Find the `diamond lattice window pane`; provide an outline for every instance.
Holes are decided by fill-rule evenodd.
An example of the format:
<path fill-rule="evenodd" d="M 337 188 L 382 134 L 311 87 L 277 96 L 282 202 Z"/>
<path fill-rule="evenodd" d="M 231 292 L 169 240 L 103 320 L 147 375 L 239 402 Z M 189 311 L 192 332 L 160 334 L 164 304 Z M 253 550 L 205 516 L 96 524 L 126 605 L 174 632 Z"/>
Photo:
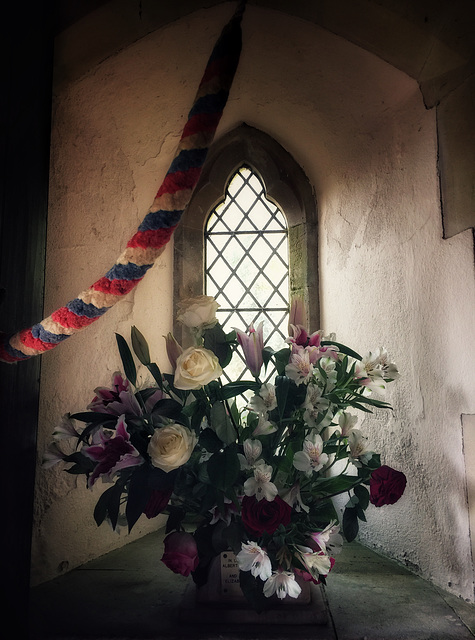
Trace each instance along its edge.
<path fill-rule="evenodd" d="M 246 166 L 242 166 L 231 178 L 227 186 L 225 198 L 210 212 L 205 231 L 206 275 L 206 294 L 214 296 L 220 306 L 217 316 L 225 331 L 229 332 L 235 328 L 246 330 L 252 323 L 256 328 L 262 320 L 264 324 L 264 343 L 276 349 L 282 348 L 287 332 L 289 305 L 288 229 L 284 214 L 275 204 L 266 198 L 265 187 L 258 175 Z M 223 376 L 231 381 L 250 376 L 246 371 L 242 353 L 238 349 Z M 262 370 L 262 381 L 273 380 L 275 372 Z"/>

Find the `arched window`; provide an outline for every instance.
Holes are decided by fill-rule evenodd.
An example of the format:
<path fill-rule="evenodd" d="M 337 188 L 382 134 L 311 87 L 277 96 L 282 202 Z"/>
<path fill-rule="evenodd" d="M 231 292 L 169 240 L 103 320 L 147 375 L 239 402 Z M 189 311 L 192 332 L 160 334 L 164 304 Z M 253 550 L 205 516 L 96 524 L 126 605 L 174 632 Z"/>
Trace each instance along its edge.
<path fill-rule="evenodd" d="M 301 297 L 305 303 L 310 329 L 319 328 L 319 311 L 317 223 L 315 200 L 312 188 L 302 169 L 287 151 L 268 135 L 243 123 L 212 146 L 193 197 L 174 235 L 174 293 L 175 307 L 180 300 L 205 293 L 221 298 L 220 321 L 226 320 L 230 330 L 234 325 L 245 330 L 251 322 L 256 322 L 264 307 L 276 309 L 269 326 L 274 326 L 276 342 L 283 341 L 287 331 L 287 316 L 288 302 L 295 296 Z M 286 274 L 270 278 L 273 287 L 266 299 L 256 296 L 258 280 L 253 281 L 251 276 L 245 287 L 238 281 L 244 279 L 239 268 L 239 259 L 248 260 L 248 265 L 266 265 L 266 260 L 284 264 L 284 252 L 288 260 Z M 234 310 L 228 294 L 231 283 L 242 292 L 239 311 Z M 176 322 L 173 332 L 183 346 L 187 346 L 188 333 Z M 257 209 L 240 202 L 239 193 L 243 194 Z M 264 267 L 265 275 L 260 276 L 263 283 L 270 274 L 270 265 Z M 276 239 L 285 237 L 288 245 L 285 251 Z M 218 276 L 213 274 L 213 265 L 220 264 Z M 267 251 L 264 255 L 264 247 L 270 245 L 274 248 L 274 253 Z M 235 216 L 235 222 L 228 222 L 227 214 Z M 235 255 L 230 254 L 233 242 L 236 249 Z M 276 348 L 283 346 L 281 342 L 272 346 Z M 235 234 L 240 230 L 250 233 Z M 243 259 L 246 246 L 249 251 Z M 240 256 L 239 241 L 243 248 Z M 247 286 L 251 291 L 243 292 Z"/>
<path fill-rule="evenodd" d="M 281 348 L 287 336 L 289 300 L 288 228 L 286 218 L 277 205 L 267 199 L 263 181 L 249 165 L 243 165 L 231 176 L 226 188 L 225 197 L 211 212 L 207 220 L 204 232 L 205 244 L 205 293 L 215 298 L 220 305 L 217 316 L 226 333 L 237 327 L 244 331 L 252 325 L 256 327 L 263 322 L 265 345 L 277 349 Z M 245 370 L 242 354 L 238 350 L 224 375 L 234 380 L 240 379 Z"/>

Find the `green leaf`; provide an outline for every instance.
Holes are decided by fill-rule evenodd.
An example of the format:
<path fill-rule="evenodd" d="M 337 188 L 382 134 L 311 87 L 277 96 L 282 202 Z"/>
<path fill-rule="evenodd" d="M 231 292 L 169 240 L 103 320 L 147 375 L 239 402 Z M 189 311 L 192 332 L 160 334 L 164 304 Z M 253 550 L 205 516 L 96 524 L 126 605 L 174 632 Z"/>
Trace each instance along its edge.
<path fill-rule="evenodd" d="M 313 483 L 312 494 L 317 496 L 321 495 L 324 496 L 337 494 L 349 490 L 354 487 L 355 484 L 360 482 L 360 480 L 357 476 L 341 475 L 340 475 L 329 478 L 319 478 Z"/>
<path fill-rule="evenodd" d="M 116 338 L 126 377 L 135 387 L 136 385 L 136 369 L 132 354 L 125 339 L 120 334 L 116 333 Z"/>
<path fill-rule="evenodd" d="M 134 326 L 132 326 L 131 331 L 131 341 L 133 349 L 139 360 L 142 364 L 148 366 L 150 363 L 150 355 L 149 348 L 147 342 L 141 332 Z"/>
<path fill-rule="evenodd" d="M 91 459 L 83 454 L 79 451 L 78 451 L 64 458 L 64 462 L 72 462 L 74 463 L 73 467 L 65 470 L 71 474 L 86 474 L 92 472 L 94 468 L 96 463 Z"/>
<path fill-rule="evenodd" d="M 362 356 L 345 345 L 334 341 L 322 341 L 321 344 L 323 346 L 329 346 L 333 345 L 337 347 L 340 352 L 350 356 L 360 361 L 362 360 Z"/>
<path fill-rule="evenodd" d="M 376 469 L 380 467 L 381 465 L 380 454 L 374 452 L 371 458 L 367 463 L 366 466 L 371 469 Z"/>
<path fill-rule="evenodd" d="M 277 371 L 279 376 L 285 376 L 285 367 L 289 362 L 290 354 L 291 352 L 289 348 L 284 348 L 274 353 L 274 358 Z"/>
<path fill-rule="evenodd" d="M 213 327 L 204 331 L 203 337 L 204 347 L 212 351 L 217 357 L 222 368 L 225 368 L 231 360 L 233 351 L 229 343 L 229 340 L 219 323 Z"/>
<path fill-rule="evenodd" d="M 369 493 L 367 489 L 367 488 L 360 484 L 361 485 L 357 485 L 354 489 L 354 494 L 358 497 L 359 503 L 360 506 L 363 510 L 367 508 L 369 504 Z"/>
<path fill-rule="evenodd" d="M 210 453 L 214 453 L 220 450 L 222 446 L 222 442 L 214 431 L 210 428 L 207 428 L 200 432 L 199 440 L 199 444 Z"/>
<path fill-rule="evenodd" d="M 248 390 L 252 390 L 256 392 L 260 390 L 260 383 L 253 381 L 237 381 L 226 384 L 222 387 L 220 391 L 220 396 L 222 400 L 230 399 L 237 396 L 242 394 Z"/>
<path fill-rule="evenodd" d="M 123 484 L 117 481 L 115 485 L 106 490 L 100 497 L 94 510 L 94 518 L 98 526 L 103 522 L 108 514 L 114 530 L 116 527 L 118 518 L 120 503 L 120 499 L 123 489 Z"/>
<path fill-rule="evenodd" d="M 237 454 L 237 446 L 231 445 L 222 450 L 214 453 L 207 462 L 207 467 L 210 481 L 214 486 L 224 492 L 235 483 L 238 477 L 240 470 L 240 463 Z"/>
<path fill-rule="evenodd" d="M 142 465 L 133 473 L 129 485 L 126 509 L 126 515 L 129 533 L 143 512 L 148 502 L 152 492 L 151 489 L 148 485 L 148 470 L 146 466 Z"/>
<path fill-rule="evenodd" d="M 179 507 L 171 506 L 168 508 L 169 516 L 167 520 L 165 532 L 168 533 L 175 530 L 179 530 L 181 523 L 184 518 L 186 514 L 184 510 Z"/>
<path fill-rule="evenodd" d="M 161 416 L 166 417 L 172 419 L 177 419 L 180 415 L 182 411 L 182 406 L 176 401 L 172 399 L 168 398 L 163 398 L 153 405 L 152 414 L 154 416 Z"/>
<path fill-rule="evenodd" d="M 98 412 L 77 412 L 79 413 L 72 414 L 69 418 L 88 423 L 93 424 L 96 426 L 110 422 L 117 423 L 117 416 L 112 416 L 109 414 Z"/>
<path fill-rule="evenodd" d="M 223 443 L 227 445 L 235 442 L 236 434 L 234 427 L 223 402 L 215 402 L 211 408 L 211 427 L 216 433 Z"/>
<path fill-rule="evenodd" d="M 279 412 L 280 420 L 284 416 L 290 387 L 291 379 L 285 376 L 278 376 L 276 379 L 275 392 L 276 393 L 277 407 Z"/>
<path fill-rule="evenodd" d="M 353 541 L 356 537 L 358 533 L 359 529 L 357 511 L 355 507 L 346 508 L 343 514 L 343 532 L 346 539 L 349 542 Z"/>
<path fill-rule="evenodd" d="M 149 370 L 160 389 L 163 390 L 163 381 L 161 372 L 158 366 L 154 363 L 151 363 L 147 365 L 148 370 Z"/>

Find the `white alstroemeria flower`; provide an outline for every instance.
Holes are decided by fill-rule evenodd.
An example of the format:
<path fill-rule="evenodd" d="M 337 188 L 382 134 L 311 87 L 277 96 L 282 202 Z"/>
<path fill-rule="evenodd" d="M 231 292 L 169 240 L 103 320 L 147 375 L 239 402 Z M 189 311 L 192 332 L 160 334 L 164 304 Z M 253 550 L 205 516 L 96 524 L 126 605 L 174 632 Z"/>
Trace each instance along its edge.
<path fill-rule="evenodd" d="M 241 469 L 244 470 L 251 469 L 260 462 L 263 463 L 264 461 L 259 461 L 259 457 L 262 452 L 262 443 L 258 440 L 248 439 L 243 442 L 244 455 L 238 454 L 239 459 L 241 464 Z"/>
<path fill-rule="evenodd" d="M 399 377 L 399 373 L 395 364 L 390 362 L 386 349 L 380 348 L 374 352 L 370 352 L 364 356 L 362 360 L 355 363 L 355 377 L 362 385 L 375 392 L 384 393 L 386 389 L 386 382 L 390 380 L 394 380 Z"/>
<path fill-rule="evenodd" d="M 328 409 L 330 405 L 330 403 L 328 399 L 322 396 L 322 389 L 317 385 L 313 383 L 309 383 L 307 387 L 306 396 L 303 406 L 307 408 L 313 408 L 318 412 L 322 412 Z"/>
<path fill-rule="evenodd" d="M 350 461 L 357 467 L 362 467 L 360 459 L 364 456 L 368 456 L 368 454 L 372 454 L 368 446 L 368 440 L 359 429 L 354 428 L 350 433 L 348 437 L 349 454 L 348 457 Z"/>
<path fill-rule="evenodd" d="M 394 380 L 399 379 L 400 375 L 396 364 L 389 361 L 389 357 L 387 351 L 383 348 L 379 348 L 379 363 L 381 368 L 383 372 L 383 375 L 386 380 Z"/>
<path fill-rule="evenodd" d="M 341 431 L 341 436 L 346 437 L 350 434 L 358 420 L 358 417 L 353 415 L 346 412 L 342 412 L 339 417 L 339 424 Z"/>
<path fill-rule="evenodd" d="M 289 362 L 285 368 L 285 375 L 290 378 L 298 385 L 308 382 L 312 377 L 314 368 L 310 360 L 310 353 L 304 348 L 298 345 L 293 347 Z"/>
<path fill-rule="evenodd" d="M 310 534 L 311 539 L 319 546 L 322 551 L 334 555 L 340 552 L 343 545 L 343 538 L 339 532 L 340 528 L 335 522 L 331 522 L 325 529 L 319 532 L 315 532 Z"/>
<path fill-rule="evenodd" d="M 261 435 L 267 435 L 273 433 L 277 430 L 277 426 L 268 420 L 264 414 L 259 414 L 258 419 L 258 423 L 255 429 L 253 430 L 252 435 L 255 437 Z"/>
<path fill-rule="evenodd" d="M 66 456 L 59 448 L 56 442 L 52 442 L 44 453 L 42 461 L 42 468 L 48 469 L 52 467 L 56 464 L 64 460 Z"/>
<path fill-rule="evenodd" d="M 297 598 L 301 592 L 301 588 L 295 579 L 295 575 L 293 572 L 278 570 L 279 571 L 274 571 L 264 584 L 263 591 L 265 597 L 271 597 L 275 592 L 279 599 L 284 599 L 287 595 L 293 598 Z"/>
<path fill-rule="evenodd" d="M 315 367 L 314 372 L 314 377 L 321 385 L 326 384 L 326 392 L 330 391 L 335 387 L 337 378 L 336 364 L 334 360 L 328 357 L 320 359 L 318 364 L 320 368 L 325 372 L 326 376 L 326 381 L 320 370 L 318 367 Z"/>
<path fill-rule="evenodd" d="M 329 409 L 322 413 L 316 408 L 311 407 L 306 409 L 303 416 L 304 420 L 311 428 L 316 429 L 320 432 L 331 424 L 332 420 L 332 413 Z"/>
<path fill-rule="evenodd" d="M 249 403 L 249 409 L 259 414 L 265 414 L 271 411 L 277 407 L 277 402 L 275 390 L 275 386 L 270 383 L 263 383 L 258 394 L 255 394 L 251 399 Z"/>
<path fill-rule="evenodd" d="M 316 552 L 308 547 L 296 545 L 297 552 L 297 556 L 305 566 L 307 570 L 314 579 L 318 580 L 320 575 L 326 576 L 330 571 L 332 566 L 330 558 L 325 552 Z"/>
<path fill-rule="evenodd" d="M 264 581 L 268 579 L 272 574 L 271 562 L 265 550 L 264 550 L 254 542 L 248 540 L 248 544 L 242 543 L 242 550 L 238 553 L 236 557 L 240 570 L 245 571 L 251 571 L 252 577 L 259 577 Z"/>
<path fill-rule="evenodd" d="M 328 461 L 328 456 L 326 453 L 322 453 L 323 449 L 323 441 L 320 435 L 313 433 L 306 437 L 303 443 L 303 450 L 294 453 L 293 464 L 296 469 L 304 472 L 309 476 L 314 472 L 319 471 Z"/>
<path fill-rule="evenodd" d="M 307 514 L 309 511 L 309 507 L 303 503 L 300 492 L 300 487 L 299 483 L 295 483 L 292 487 L 283 492 L 280 497 L 288 504 L 297 512 L 305 511 Z"/>
<path fill-rule="evenodd" d="M 272 472 L 273 471 L 271 466 L 266 464 L 259 464 L 254 467 L 254 476 L 247 479 L 243 485 L 244 489 L 245 495 L 250 496 L 256 495 L 255 496 L 258 501 L 264 498 L 269 501 L 272 501 L 277 496 L 278 492 L 276 485 L 271 482 Z"/>
<path fill-rule="evenodd" d="M 70 417 L 68 413 L 63 415 L 60 424 L 56 426 L 53 432 L 53 440 L 58 441 L 67 438 L 75 437 L 79 437 L 79 432 L 75 429 L 74 422 Z"/>

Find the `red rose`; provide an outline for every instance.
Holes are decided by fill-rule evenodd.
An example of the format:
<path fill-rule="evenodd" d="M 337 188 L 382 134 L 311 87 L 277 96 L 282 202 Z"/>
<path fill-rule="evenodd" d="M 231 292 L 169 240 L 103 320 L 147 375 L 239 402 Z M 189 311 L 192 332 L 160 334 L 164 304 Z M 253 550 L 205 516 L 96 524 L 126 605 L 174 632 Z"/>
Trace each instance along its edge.
<path fill-rule="evenodd" d="M 271 534 L 277 529 L 280 524 L 287 526 L 290 522 L 292 508 L 277 495 L 271 502 L 265 499 L 259 501 L 253 496 L 244 496 L 242 503 L 242 509 L 241 514 L 243 523 L 248 533 L 260 536 L 265 532 Z"/>
<path fill-rule="evenodd" d="M 370 480 L 370 502 L 377 507 L 385 505 L 393 504 L 398 501 L 404 492 L 407 483 L 406 476 L 401 472 L 393 469 L 388 466 L 384 465 L 373 471 Z"/>
<path fill-rule="evenodd" d="M 161 560 L 171 570 L 184 576 L 189 576 L 189 574 L 197 568 L 199 562 L 197 545 L 195 539 L 191 534 L 184 532 L 179 532 L 175 531 L 168 535 L 164 541 L 164 553 Z"/>
<path fill-rule="evenodd" d="M 173 487 L 167 490 L 152 490 L 150 497 L 145 508 L 143 512 L 148 519 L 154 518 L 163 511 L 166 507 L 173 491 Z"/>

